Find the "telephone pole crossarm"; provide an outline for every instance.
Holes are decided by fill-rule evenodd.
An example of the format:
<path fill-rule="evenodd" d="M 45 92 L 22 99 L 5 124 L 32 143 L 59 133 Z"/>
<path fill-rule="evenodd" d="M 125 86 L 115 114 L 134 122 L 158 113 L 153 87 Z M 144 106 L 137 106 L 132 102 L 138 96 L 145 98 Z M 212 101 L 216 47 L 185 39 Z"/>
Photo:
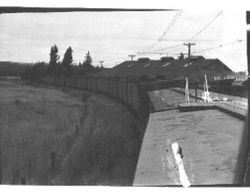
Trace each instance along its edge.
<path fill-rule="evenodd" d="M 193 43 L 189 42 L 190 43 L 183 43 L 185 44 L 183 45 L 188 47 L 188 59 L 190 59 L 191 53 L 191 47 L 197 44 Z"/>
<path fill-rule="evenodd" d="M 100 61 L 99 61 L 102 68 L 103 66 L 104 61 Z"/>
<path fill-rule="evenodd" d="M 131 59 L 132 62 L 133 60 L 133 58 L 137 55 L 130 54 L 132 55 L 128 55 Z"/>

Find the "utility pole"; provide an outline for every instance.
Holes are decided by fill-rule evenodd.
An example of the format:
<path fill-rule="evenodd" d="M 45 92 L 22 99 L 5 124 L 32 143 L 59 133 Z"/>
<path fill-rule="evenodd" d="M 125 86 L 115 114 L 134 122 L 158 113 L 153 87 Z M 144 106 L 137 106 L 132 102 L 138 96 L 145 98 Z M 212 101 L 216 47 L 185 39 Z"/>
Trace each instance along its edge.
<path fill-rule="evenodd" d="M 99 61 L 101 65 L 101 67 L 103 67 L 102 64 L 105 62 L 103 61 Z"/>
<path fill-rule="evenodd" d="M 188 66 L 190 66 L 190 61 L 191 51 L 191 47 L 195 45 L 195 43 L 187 42 L 189 43 L 183 43 L 185 44 L 183 45 L 188 47 Z M 189 74 L 189 72 L 187 68 L 186 70 L 186 76 L 190 75 Z"/>
<path fill-rule="evenodd" d="M 132 55 L 128 55 L 131 59 L 132 62 L 133 60 L 133 58 L 137 55 L 130 54 Z"/>
<path fill-rule="evenodd" d="M 191 53 L 191 47 L 195 45 L 195 43 L 188 42 L 190 43 L 184 43 L 184 45 L 188 47 L 188 59 L 190 59 Z"/>

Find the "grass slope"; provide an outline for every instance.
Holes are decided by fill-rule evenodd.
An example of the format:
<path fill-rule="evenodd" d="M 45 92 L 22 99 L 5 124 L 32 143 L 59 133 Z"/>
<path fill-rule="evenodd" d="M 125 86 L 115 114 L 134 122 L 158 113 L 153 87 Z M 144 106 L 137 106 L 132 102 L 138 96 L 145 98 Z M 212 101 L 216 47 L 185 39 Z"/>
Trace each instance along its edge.
<path fill-rule="evenodd" d="M 1 140 L 2 176 L 2 182 L 8 184 L 15 184 L 20 183 L 21 177 L 25 177 L 27 184 L 46 184 L 73 185 L 132 185 L 137 161 L 144 131 L 143 125 L 136 119 L 126 107 L 103 96 L 98 95 L 94 95 L 84 92 L 81 95 L 85 96 L 85 103 L 78 98 L 54 89 L 38 88 L 30 86 L 7 82 L 0 82 L 0 118 Z M 51 152 L 55 152 L 56 156 L 54 170 L 50 166 L 50 156 Z"/>

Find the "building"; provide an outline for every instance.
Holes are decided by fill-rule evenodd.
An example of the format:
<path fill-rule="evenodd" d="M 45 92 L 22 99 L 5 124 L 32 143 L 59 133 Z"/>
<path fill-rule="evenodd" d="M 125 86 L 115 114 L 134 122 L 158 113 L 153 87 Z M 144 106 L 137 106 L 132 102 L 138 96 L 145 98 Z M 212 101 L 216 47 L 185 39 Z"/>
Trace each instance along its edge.
<path fill-rule="evenodd" d="M 124 78 L 128 78 L 144 80 L 151 79 L 165 79 L 169 80 L 176 79 L 183 79 L 187 77 L 191 80 L 204 80 L 204 75 L 207 75 L 208 80 L 212 81 L 215 80 L 230 79 L 235 78 L 234 72 L 218 59 L 206 59 L 202 56 L 191 56 L 190 59 L 175 59 L 172 57 L 163 57 L 158 60 L 152 60 L 148 58 L 140 58 L 136 61 L 125 61 L 118 65 L 112 68 L 108 74 L 106 71 L 106 75 L 110 74 L 109 76 Z"/>

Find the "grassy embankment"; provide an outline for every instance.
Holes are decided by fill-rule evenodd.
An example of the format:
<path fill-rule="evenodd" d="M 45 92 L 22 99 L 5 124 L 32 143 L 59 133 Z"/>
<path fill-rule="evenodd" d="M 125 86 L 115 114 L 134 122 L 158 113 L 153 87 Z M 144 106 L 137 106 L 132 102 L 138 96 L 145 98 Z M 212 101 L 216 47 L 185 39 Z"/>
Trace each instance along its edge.
<path fill-rule="evenodd" d="M 0 82 L 0 116 L 2 171 L 2 183 L 9 184 L 15 184 L 20 183 L 21 178 L 25 177 L 27 184 L 49 184 L 80 185 L 84 184 L 89 185 L 132 185 L 137 161 L 144 131 L 143 124 L 135 118 L 127 108 L 112 100 L 100 95 L 94 95 L 84 92 L 80 95 L 83 97 L 73 97 L 61 91 L 53 89 L 39 88 L 7 82 Z M 50 156 L 51 152 L 55 152 L 56 156 L 55 161 L 55 169 L 51 168 Z"/>

